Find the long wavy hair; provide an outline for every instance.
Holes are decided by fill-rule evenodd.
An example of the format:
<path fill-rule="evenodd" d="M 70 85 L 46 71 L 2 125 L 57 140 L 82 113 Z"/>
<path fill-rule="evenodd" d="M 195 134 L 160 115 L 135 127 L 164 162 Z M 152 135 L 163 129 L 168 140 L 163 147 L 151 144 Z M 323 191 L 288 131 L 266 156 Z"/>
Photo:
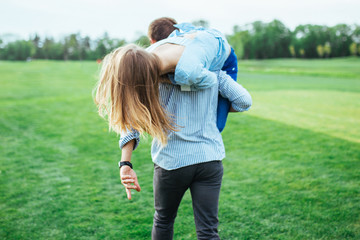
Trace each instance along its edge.
<path fill-rule="evenodd" d="M 133 129 L 137 130 L 141 134 L 146 132 L 161 143 L 163 146 L 167 144 L 167 137 L 170 131 L 176 131 L 173 118 L 162 106 L 159 97 L 160 67 L 160 59 L 155 55 L 147 52 L 140 47 L 134 44 L 130 44 L 123 47 L 118 48 L 106 56 L 103 61 L 99 80 L 95 89 L 95 96 L 94 100 L 98 108 L 98 112 L 100 116 L 108 120 L 109 128 L 119 134 L 125 131 Z"/>

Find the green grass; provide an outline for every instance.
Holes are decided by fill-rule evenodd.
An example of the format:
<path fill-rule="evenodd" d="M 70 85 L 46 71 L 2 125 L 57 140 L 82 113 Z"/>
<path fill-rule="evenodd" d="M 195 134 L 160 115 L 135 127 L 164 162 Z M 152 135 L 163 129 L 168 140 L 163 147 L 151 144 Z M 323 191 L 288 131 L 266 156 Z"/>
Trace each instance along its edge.
<path fill-rule="evenodd" d="M 346 59 L 326 60 L 296 60 L 292 59 L 286 60 L 246 61 L 241 63 L 240 68 L 239 81 L 244 83 L 251 90 L 254 102 L 253 108 L 249 113 L 250 115 L 281 122 L 287 124 L 351 141 L 360 143 L 360 60 L 355 58 L 344 58 Z"/>
<path fill-rule="evenodd" d="M 223 136 L 228 156 L 224 160 L 224 176 L 220 199 L 219 228 L 221 239 L 360 239 L 360 233 L 360 73 L 360 59 L 347 58 L 332 60 L 294 60 L 242 61 L 239 66 L 240 72 L 238 80 L 252 93 L 254 106 L 247 114 L 231 114 Z M 134 154 L 133 159 L 142 189 L 140 193 L 134 192 L 132 201 L 128 201 L 119 179 L 117 162 L 120 158 L 117 135 L 108 132 L 106 122 L 98 117 L 90 94 L 96 81 L 98 64 L 90 62 L 33 61 L 28 63 L 18 62 L 0 62 L 0 152 L 0 239 L 150 239 L 153 211 L 152 180 L 153 166 L 150 155 L 150 139 L 144 140 Z M 196 239 L 191 206 L 191 198 L 187 192 L 181 205 L 175 225 L 175 239 Z"/>

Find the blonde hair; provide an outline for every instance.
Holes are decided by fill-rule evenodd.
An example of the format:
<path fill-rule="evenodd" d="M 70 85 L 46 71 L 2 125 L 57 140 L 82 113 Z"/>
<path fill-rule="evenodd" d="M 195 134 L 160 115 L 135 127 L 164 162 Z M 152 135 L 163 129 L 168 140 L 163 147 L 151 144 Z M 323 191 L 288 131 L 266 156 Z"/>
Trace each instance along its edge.
<path fill-rule="evenodd" d="M 94 101 L 98 107 L 99 115 L 104 118 L 108 117 L 109 129 L 114 131 L 119 134 L 122 132 L 132 129 L 136 130 L 141 134 L 146 132 L 161 143 L 163 146 L 167 144 L 167 136 L 170 131 L 176 131 L 173 118 L 162 106 L 159 99 L 160 61 L 156 55 L 147 52 L 143 49 L 134 44 L 129 45 L 116 49 L 105 57 L 102 66 L 99 80 L 95 89 L 96 92 Z"/>

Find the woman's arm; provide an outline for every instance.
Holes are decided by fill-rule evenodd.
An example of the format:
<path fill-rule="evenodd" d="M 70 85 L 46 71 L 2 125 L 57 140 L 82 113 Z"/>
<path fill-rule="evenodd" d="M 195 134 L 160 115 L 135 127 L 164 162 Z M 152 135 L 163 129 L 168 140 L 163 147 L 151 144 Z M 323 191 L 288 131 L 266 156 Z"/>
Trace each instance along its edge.
<path fill-rule="evenodd" d="M 125 187 L 128 199 L 131 200 L 131 189 L 134 189 L 139 192 L 141 191 L 140 185 L 139 185 L 136 173 L 135 172 L 130 166 L 126 165 L 125 165 L 120 168 L 120 177 L 121 181 L 124 186 Z M 131 162 L 132 153 L 134 148 L 135 142 L 135 140 L 132 140 L 122 147 L 122 151 L 121 162 Z"/>
<path fill-rule="evenodd" d="M 131 129 L 133 130 L 128 130 L 121 133 L 121 136 L 119 142 L 119 146 L 121 150 L 127 143 L 128 143 L 133 140 L 134 140 L 133 149 L 134 151 L 137 148 L 140 142 L 140 135 L 138 131 Z"/>

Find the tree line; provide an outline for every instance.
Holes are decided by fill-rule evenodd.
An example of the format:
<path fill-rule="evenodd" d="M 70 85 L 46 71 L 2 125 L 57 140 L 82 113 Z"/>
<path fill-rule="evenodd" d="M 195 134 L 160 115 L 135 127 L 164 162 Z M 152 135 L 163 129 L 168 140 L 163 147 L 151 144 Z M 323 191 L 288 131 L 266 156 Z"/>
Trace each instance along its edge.
<path fill-rule="evenodd" d="M 95 60 L 103 58 L 108 53 L 112 50 L 127 43 L 122 39 L 110 38 L 108 34 L 106 33 L 101 37 L 93 41 L 89 36 L 83 36 L 79 33 L 67 35 L 60 40 L 56 40 L 50 37 L 46 37 L 42 39 L 36 34 L 28 40 L 19 40 L 0 45 L 0 60 L 16 60 L 37 59 L 69 60 Z"/>
<path fill-rule="evenodd" d="M 252 23 L 241 27 L 237 26 L 234 27 L 233 34 L 228 36 L 228 40 L 233 47 L 240 58 L 249 59 L 284 58 L 292 57 L 303 58 L 320 58 L 341 57 L 353 55 L 354 56 L 360 56 L 360 25 L 354 25 L 352 26 L 344 24 L 339 24 L 332 27 L 310 24 L 297 26 L 293 32 L 281 22 L 275 19 L 271 22 L 265 23 L 258 21 Z"/>
<path fill-rule="evenodd" d="M 258 21 L 242 26 L 234 26 L 232 34 L 227 35 L 227 39 L 234 49 L 239 59 L 257 59 L 280 58 L 326 58 L 350 56 L 360 56 L 360 25 L 353 25 L 339 24 L 331 27 L 320 25 L 298 25 L 293 32 L 288 28 L 279 20 L 273 20 L 272 22 L 266 23 Z M 0 37 L 0 60 L 50 59 L 59 60 L 96 60 L 101 59 L 112 50 L 127 43 L 124 39 L 111 38 L 106 32 L 102 37 L 93 40 L 87 36 L 83 36 L 79 33 L 75 33 L 67 36 L 59 40 L 49 37 L 42 38 L 36 34 L 27 40 L 18 40 L 5 43 Z M 133 42 L 146 47 L 150 44 L 147 36 L 143 35 Z M 208 22 L 204 20 L 200 20 L 192 23 L 196 25 L 209 26 Z"/>

